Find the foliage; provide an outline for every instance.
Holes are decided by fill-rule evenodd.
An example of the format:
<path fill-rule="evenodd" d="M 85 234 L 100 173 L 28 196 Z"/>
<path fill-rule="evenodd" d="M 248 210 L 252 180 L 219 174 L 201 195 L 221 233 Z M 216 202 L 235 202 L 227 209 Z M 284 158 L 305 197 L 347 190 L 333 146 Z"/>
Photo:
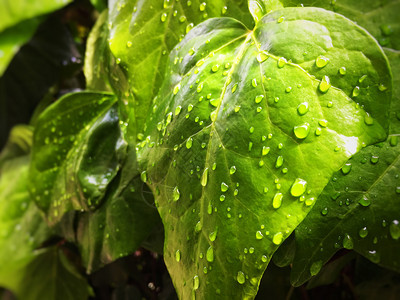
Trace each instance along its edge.
<path fill-rule="evenodd" d="M 385 273 L 383 285 L 392 286 L 400 269 L 400 246 L 399 119 L 400 97 L 399 24 L 395 11 L 400 1 L 367 1 L 361 5 L 356 1 L 217 0 L 208 2 L 163 0 L 91 1 L 97 12 L 86 1 L 77 1 L 48 17 L 43 15 L 61 7 L 60 1 L 41 0 L 26 11 L 20 9 L 24 1 L 2 1 L 0 19 L 0 101 L 2 108 L 0 171 L 0 284 L 22 299 L 85 299 L 99 293 L 100 278 L 109 271 L 123 282 L 140 279 L 123 264 L 137 263 L 147 248 L 162 255 L 179 299 L 252 299 L 270 291 L 277 297 L 301 297 L 294 287 L 305 284 L 310 289 L 337 282 L 350 264 L 354 270 L 367 267 Z M 365 278 L 350 291 L 366 297 L 362 286 L 372 278 Z M 163 300 L 173 296 L 175 291 L 154 289 Z M 95 23 L 85 23 L 78 12 L 94 16 Z M 138 290 L 117 290 L 120 296 L 137 295 Z M 278 278 L 282 284 L 275 288 L 270 278 Z M 146 262 L 141 262 L 136 272 L 144 272 Z M 392 288 L 388 294 L 398 295 L 398 289 Z M 168 286 L 168 279 L 161 278 L 161 285 Z M 393 271 L 382 271 L 377 264 Z M 377 284 L 371 295 L 382 287 Z"/>

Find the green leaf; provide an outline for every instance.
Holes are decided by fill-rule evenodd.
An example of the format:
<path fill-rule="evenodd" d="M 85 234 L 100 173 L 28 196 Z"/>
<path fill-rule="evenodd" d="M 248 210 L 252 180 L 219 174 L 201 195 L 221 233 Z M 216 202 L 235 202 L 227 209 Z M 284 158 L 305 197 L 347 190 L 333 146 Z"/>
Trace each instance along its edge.
<path fill-rule="evenodd" d="M 369 0 L 365 0 L 361 2 L 357 0 L 336 0 L 332 1 L 322 0 L 279 0 L 285 7 L 292 6 L 298 6 L 302 5 L 307 6 L 320 7 L 332 10 L 349 18 L 361 26 L 367 29 L 369 33 L 373 35 L 379 42 L 383 46 L 400 50 L 400 24 L 398 14 L 400 10 L 400 0 L 387 0 L 381 1 Z"/>
<path fill-rule="evenodd" d="M 31 37 L 35 31 L 40 21 L 37 17 L 20 23 L 17 25 L 0 32 L 0 76 L 3 74 L 10 62 L 14 56 L 18 51 L 22 45 L 26 43 Z"/>
<path fill-rule="evenodd" d="M 126 85 L 118 88 L 125 99 L 129 96 L 135 111 L 135 117 L 137 132 L 143 132 L 143 125 L 149 110 L 150 103 L 157 94 L 164 78 L 164 73 L 170 52 L 173 48 L 193 26 L 209 18 L 223 16 L 234 17 L 241 20 L 248 25 L 252 25 L 253 21 L 247 7 L 247 0 L 221 0 L 203 1 L 195 0 L 181 1 L 163 0 L 129 1 L 123 4 L 113 0 L 110 4 L 109 22 L 110 28 L 110 48 L 118 63 L 126 70 L 127 78 Z"/>
<path fill-rule="evenodd" d="M 19 299 L 34 300 L 41 299 L 56 300 L 86 300 L 91 294 L 91 289 L 86 280 L 76 269 L 76 268 L 68 259 L 61 249 L 57 247 L 51 247 L 37 252 L 35 258 L 27 267 L 25 271 L 24 276 L 16 292 Z"/>
<path fill-rule="evenodd" d="M 218 293 L 224 298 L 254 298 L 260 278 L 274 252 L 305 217 L 333 173 L 341 167 L 361 146 L 385 139 L 388 122 L 386 115 L 390 103 L 391 77 L 386 58 L 374 39 L 358 26 L 339 15 L 321 9 L 289 8 L 267 14 L 251 32 L 239 22 L 229 18 L 211 19 L 192 29 L 170 55 L 168 76 L 152 106 L 153 111 L 146 124 L 145 140 L 139 145 L 138 161 L 143 170 L 142 178 L 152 188 L 165 229 L 164 258 L 180 298 L 186 299 L 193 295 L 213 299 Z M 355 84 L 360 84 L 360 91 L 355 100 L 351 98 Z M 330 59 L 325 68 L 321 67 L 322 56 Z M 348 68 L 345 76 L 338 74 L 341 67 Z M 381 93 L 377 87 L 382 84 L 389 89 Z M 328 75 L 332 86 L 328 85 Z"/>
<path fill-rule="evenodd" d="M 90 0 L 90 1 L 95 8 L 100 12 L 101 12 L 106 9 L 107 9 L 107 0 Z"/>
<path fill-rule="evenodd" d="M 394 77 L 394 92 L 391 110 L 391 132 L 393 133 L 385 143 L 367 147 L 361 151 L 342 167 L 342 170 L 333 176 L 331 182 L 324 190 L 313 209 L 304 221 L 296 230 L 296 252 L 293 264 L 291 279 L 295 285 L 300 285 L 316 274 L 319 268 L 341 248 L 353 249 L 373 262 L 398 271 L 400 270 L 400 242 L 393 232 L 400 227 L 395 224 L 399 219 L 398 215 L 400 210 L 399 200 L 400 184 L 398 177 L 400 147 L 397 142 L 400 131 L 399 120 L 396 116 L 400 103 L 400 91 L 398 85 L 399 81 L 400 59 L 399 53 L 394 51 L 385 51 L 389 55 Z"/>
<path fill-rule="evenodd" d="M 26 125 L 18 125 L 13 128 L 10 133 L 9 139 L 6 145 L 0 154 L 0 171 L 3 166 L 8 160 L 22 156 L 29 155 L 32 145 L 33 127 Z"/>
<path fill-rule="evenodd" d="M 390 134 L 400 134 L 400 76 L 400 51 L 389 49 L 385 49 L 385 53 L 389 59 L 393 75 L 393 97 L 391 105 L 390 116 Z"/>
<path fill-rule="evenodd" d="M 90 90 L 105 91 L 112 91 L 109 85 L 108 76 L 110 70 L 109 65 L 110 55 L 108 45 L 108 11 L 104 10 L 100 15 L 88 37 L 85 56 L 84 68 L 84 72 L 86 79 L 86 88 Z"/>
<path fill-rule="evenodd" d="M 145 190 L 143 184 L 138 176 L 127 185 L 117 186 L 106 199 L 104 204 L 95 211 L 83 213 L 79 218 L 77 230 L 77 237 L 83 260 L 87 272 L 90 273 L 96 270 L 100 267 L 122 257 L 133 253 L 150 234 L 157 228 L 163 227 L 157 211 L 153 203 L 153 198 L 151 192 Z M 118 180 L 117 185 L 121 184 Z"/>
<path fill-rule="evenodd" d="M 36 206 L 30 199 L 27 186 L 29 161 L 29 156 L 22 156 L 13 159 L 9 159 L 3 163 L 0 172 L 0 262 L 1 266 L 0 271 L 0 285 L 8 288 L 16 292 L 21 282 L 26 266 L 35 258 L 35 254 L 34 250 L 40 246 L 50 235 L 50 231 Z"/>
<path fill-rule="evenodd" d="M 83 92 L 67 95 L 56 102 L 40 115 L 35 128 L 30 175 L 30 190 L 33 198 L 37 204 L 46 214 L 49 222 L 53 224 L 60 220 L 64 213 L 70 210 L 87 210 L 96 208 L 100 205 L 110 183 L 116 175 L 120 167 L 121 162 L 125 159 L 126 144 L 122 136 L 116 103 L 116 97 L 110 94 Z"/>
<path fill-rule="evenodd" d="M 35 34 L 29 42 L 17 53 L 2 77 L 0 77 L 0 148 L 2 148 L 7 140 L 9 132 L 13 126 L 23 123 L 28 124 L 35 109 L 38 104 L 48 92 L 52 86 L 59 83 L 63 78 L 62 74 L 66 67 L 79 66 L 80 56 L 72 37 L 67 27 L 56 15 L 53 15 L 39 26 Z"/>
<path fill-rule="evenodd" d="M 256 23 L 257 22 L 258 22 L 262 17 L 268 13 L 269 13 L 274 10 L 282 9 L 283 7 L 282 3 L 278 0 L 249 0 L 248 3 L 249 9 Z"/>
<path fill-rule="evenodd" d="M 1 10 L 0 11 L 0 31 L 2 31 L 8 27 L 13 26 L 22 21 L 28 19 L 51 12 L 60 8 L 72 1 L 70 0 L 43 0 L 39 1 L 19 0 L 1 0 L 0 3 Z"/>

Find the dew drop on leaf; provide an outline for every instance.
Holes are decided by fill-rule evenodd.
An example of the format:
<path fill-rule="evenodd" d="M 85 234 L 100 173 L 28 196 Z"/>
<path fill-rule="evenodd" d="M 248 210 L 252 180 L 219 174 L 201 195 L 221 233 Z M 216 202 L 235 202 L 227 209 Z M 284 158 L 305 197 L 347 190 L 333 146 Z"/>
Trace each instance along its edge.
<path fill-rule="evenodd" d="M 200 287 L 199 286 L 200 283 L 198 275 L 195 275 L 193 278 L 193 289 L 196 290 Z"/>
<path fill-rule="evenodd" d="M 322 93 L 326 93 L 329 89 L 331 86 L 329 77 L 325 75 L 322 79 L 319 85 L 319 89 Z"/>
<path fill-rule="evenodd" d="M 328 214 L 328 208 L 326 207 L 322 209 L 321 212 L 322 215 L 325 216 Z"/>
<path fill-rule="evenodd" d="M 221 190 L 222 192 L 226 192 L 227 191 L 229 187 L 228 186 L 225 182 L 222 182 L 221 185 Z"/>
<path fill-rule="evenodd" d="M 201 231 L 202 229 L 202 225 L 201 221 L 198 221 L 195 226 L 195 232 L 197 232 L 197 233 Z"/>
<path fill-rule="evenodd" d="M 147 181 L 147 172 L 145 171 L 144 170 L 141 174 L 141 179 L 145 184 Z"/>
<path fill-rule="evenodd" d="M 263 235 L 261 231 L 257 231 L 256 234 L 256 239 L 261 240 L 263 237 Z"/>
<path fill-rule="evenodd" d="M 359 236 L 362 238 L 364 238 L 368 235 L 368 231 L 367 227 L 362 227 L 364 228 L 361 228 L 359 232 Z"/>
<path fill-rule="evenodd" d="M 321 55 L 316 58 L 316 65 L 318 68 L 322 68 L 326 66 L 329 61 L 329 58 L 326 57 Z"/>
<path fill-rule="evenodd" d="M 173 94 L 176 95 L 179 91 L 181 86 L 179 82 L 174 88 L 173 90 Z"/>
<path fill-rule="evenodd" d="M 298 105 L 297 110 L 298 114 L 302 116 L 303 115 L 304 115 L 309 111 L 309 107 L 307 102 L 303 102 Z"/>
<path fill-rule="evenodd" d="M 280 57 L 278 60 L 277 64 L 279 68 L 283 68 L 285 65 L 286 63 L 287 65 L 287 61 L 284 57 Z"/>
<path fill-rule="evenodd" d="M 345 75 L 347 71 L 345 67 L 341 67 L 339 70 L 339 72 L 341 75 Z"/>
<path fill-rule="evenodd" d="M 398 240 L 400 237 L 400 225 L 398 220 L 393 220 L 389 227 L 390 234 L 391 236 L 394 240 Z"/>
<path fill-rule="evenodd" d="M 280 168 L 283 164 L 284 160 L 283 156 L 278 156 L 277 160 L 276 161 L 275 166 L 276 168 Z"/>
<path fill-rule="evenodd" d="M 256 59 L 257 57 L 257 61 L 261 63 L 268 59 L 269 58 L 268 54 L 264 51 L 262 51 L 258 53 Z"/>
<path fill-rule="evenodd" d="M 213 262 L 214 260 L 214 252 L 212 246 L 210 246 L 207 250 L 206 254 L 206 258 L 208 262 Z"/>
<path fill-rule="evenodd" d="M 283 239 L 283 233 L 281 232 L 276 233 L 273 237 L 273 240 L 272 240 L 275 245 L 280 245 L 282 243 Z"/>
<path fill-rule="evenodd" d="M 201 184 L 204 188 L 207 184 L 208 178 L 208 168 L 206 167 L 203 172 L 201 180 Z"/>
<path fill-rule="evenodd" d="M 179 250 L 178 249 L 175 253 L 175 258 L 178 263 L 181 259 L 181 251 Z"/>
<path fill-rule="evenodd" d="M 282 193 L 276 193 L 273 198 L 273 203 L 272 201 L 273 208 L 277 209 L 281 206 L 283 195 Z"/>
<path fill-rule="evenodd" d="M 238 283 L 240 284 L 244 284 L 245 282 L 245 274 L 241 271 L 240 270 L 237 274 L 236 278 Z"/>
<path fill-rule="evenodd" d="M 230 171 L 230 173 L 231 175 L 235 173 L 236 171 L 236 166 L 231 166 Z"/>
<path fill-rule="evenodd" d="M 257 95 L 255 98 L 255 103 L 259 103 L 263 100 L 264 96 L 265 95 Z"/>
<path fill-rule="evenodd" d="M 200 11 L 204 11 L 206 8 L 206 3 L 204 2 L 200 4 L 199 9 Z"/>
<path fill-rule="evenodd" d="M 306 192 L 307 183 L 304 179 L 298 178 L 296 178 L 293 184 L 292 184 L 290 192 L 293 197 L 299 197 L 304 194 L 305 190 Z"/>
<path fill-rule="evenodd" d="M 354 246 L 352 238 L 351 239 L 350 235 L 346 234 L 343 240 L 343 246 L 345 249 L 349 249 L 349 250 L 353 249 Z"/>
<path fill-rule="evenodd" d="M 173 190 L 173 199 L 174 201 L 178 201 L 180 197 L 180 192 L 178 188 L 179 187 L 175 187 Z"/>
<path fill-rule="evenodd" d="M 350 170 L 351 172 L 352 164 L 350 163 L 346 163 L 341 169 L 342 173 L 345 175 L 349 174 Z"/>
<path fill-rule="evenodd" d="M 161 22 L 165 22 L 167 18 L 167 14 L 166 13 L 162 13 L 161 16 Z"/>
<path fill-rule="evenodd" d="M 372 154 L 370 161 L 373 165 L 374 164 L 378 163 L 379 160 L 379 156 L 373 155 Z"/>
<path fill-rule="evenodd" d="M 293 130 L 295 135 L 298 139 L 304 139 L 308 136 L 310 128 L 308 123 L 304 123 L 304 124 L 297 126 L 295 126 Z"/>
<path fill-rule="evenodd" d="M 215 240 L 217 236 L 217 230 L 214 231 L 209 234 L 209 238 L 211 242 L 215 241 Z"/>
<path fill-rule="evenodd" d="M 320 271 L 322 267 L 322 261 L 317 261 L 313 263 L 310 268 L 310 274 L 313 276 L 317 275 Z"/>
<path fill-rule="evenodd" d="M 352 97 L 356 97 L 359 96 L 360 92 L 360 88 L 359 86 L 355 86 L 352 92 Z"/>
<path fill-rule="evenodd" d="M 186 142 L 186 148 L 189 149 L 192 147 L 193 140 L 192 137 L 189 137 Z"/>

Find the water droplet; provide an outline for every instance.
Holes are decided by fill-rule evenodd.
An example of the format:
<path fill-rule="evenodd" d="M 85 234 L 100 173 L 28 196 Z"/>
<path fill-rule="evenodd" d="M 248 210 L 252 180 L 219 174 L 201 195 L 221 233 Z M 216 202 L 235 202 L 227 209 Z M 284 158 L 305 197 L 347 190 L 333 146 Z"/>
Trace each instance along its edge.
<path fill-rule="evenodd" d="M 262 156 L 263 156 L 267 155 L 270 151 L 270 147 L 264 146 L 263 145 L 262 152 Z"/>
<path fill-rule="evenodd" d="M 272 240 L 275 245 L 280 245 L 282 243 L 283 239 L 283 233 L 281 232 L 276 233 L 273 237 L 273 240 Z"/>
<path fill-rule="evenodd" d="M 212 246 L 210 246 L 207 250 L 206 254 L 206 258 L 208 262 L 213 262 L 214 258 L 214 252 Z"/>
<path fill-rule="evenodd" d="M 362 227 L 364 228 L 361 228 L 359 232 L 359 236 L 362 238 L 365 238 L 368 234 L 368 232 L 367 227 Z"/>
<path fill-rule="evenodd" d="M 300 103 L 297 108 L 297 111 L 299 115 L 304 115 L 309 111 L 309 107 L 307 102 L 302 102 L 304 103 Z"/>
<path fill-rule="evenodd" d="M 342 173 L 345 175 L 346 175 L 351 171 L 352 165 L 351 163 L 346 163 L 341 169 Z"/>
<path fill-rule="evenodd" d="M 352 92 L 352 97 L 357 97 L 360 93 L 360 88 L 359 86 L 355 86 Z"/>
<path fill-rule="evenodd" d="M 280 57 L 278 60 L 277 64 L 279 68 L 283 68 L 285 65 L 286 63 L 287 65 L 287 61 L 284 57 Z"/>
<path fill-rule="evenodd" d="M 345 67 L 344 66 L 339 69 L 339 73 L 342 75 L 345 75 L 347 71 Z"/>
<path fill-rule="evenodd" d="M 324 56 L 321 55 L 316 58 L 316 65 L 318 68 L 322 68 L 326 66 L 329 61 L 329 58 L 328 58 Z"/>
<path fill-rule="evenodd" d="M 196 290 L 199 288 L 199 284 L 200 284 L 198 275 L 195 275 L 193 279 L 193 289 Z"/>
<path fill-rule="evenodd" d="M 200 11 L 204 11 L 206 9 L 206 5 L 208 5 L 204 2 L 200 4 L 199 9 Z"/>
<path fill-rule="evenodd" d="M 218 71 L 220 66 L 219 64 L 214 64 L 216 65 L 213 65 L 211 70 L 213 71 L 211 72 L 215 72 L 214 73 Z"/>
<path fill-rule="evenodd" d="M 282 166 L 284 161 L 283 156 L 278 156 L 277 161 L 276 159 L 275 167 L 278 168 Z"/>
<path fill-rule="evenodd" d="M 209 238 L 211 242 L 215 241 L 215 240 L 217 236 L 217 230 L 214 231 L 209 234 Z"/>
<path fill-rule="evenodd" d="M 147 182 L 147 173 L 148 172 L 144 171 L 142 172 L 141 173 L 141 179 L 143 182 Z"/>
<path fill-rule="evenodd" d="M 324 127 L 328 127 L 327 126 L 328 121 L 323 119 L 322 120 L 318 120 L 320 121 L 318 122 L 320 126 L 326 128 Z"/>
<path fill-rule="evenodd" d="M 281 206 L 282 202 L 283 194 L 281 193 L 276 193 L 274 196 L 272 204 L 273 206 L 273 208 L 277 209 Z"/>
<path fill-rule="evenodd" d="M 266 263 L 268 261 L 268 257 L 265 255 L 264 254 L 261 258 L 262 262 Z"/>
<path fill-rule="evenodd" d="M 306 192 L 307 183 L 306 181 L 300 178 L 296 178 L 293 184 L 292 184 L 290 192 L 293 197 L 299 197 L 304 194 L 305 190 Z"/>
<path fill-rule="evenodd" d="M 255 98 L 255 103 L 259 103 L 263 100 L 264 96 L 265 95 L 257 95 Z"/>
<path fill-rule="evenodd" d="M 320 136 L 322 132 L 322 129 L 319 127 L 317 127 L 315 131 L 315 135 L 318 136 Z"/>
<path fill-rule="evenodd" d="M 236 171 L 236 167 L 235 166 L 231 166 L 230 171 L 230 173 L 231 175 L 235 173 Z"/>
<path fill-rule="evenodd" d="M 217 99 L 212 99 L 210 100 L 210 104 L 215 107 L 218 107 L 221 101 L 221 99 L 219 98 Z"/>
<path fill-rule="evenodd" d="M 178 201 L 180 197 L 180 192 L 178 188 L 179 187 L 175 187 L 173 191 L 173 199 L 174 201 Z"/>
<path fill-rule="evenodd" d="M 220 198 L 219 198 L 222 203 L 225 199 L 227 197 L 224 195 L 220 195 Z"/>
<path fill-rule="evenodd" d="M 197 87 L 197 91 L 199 94 L 202 90 L 204 85 L 202 81 Z"/>
<path fill-rule="evenodd" d="M 176 95 L 179 91 L 181 86 L 179 82 L 174 88 L 173 90 L 173 94 Z"/>
<path fill-rule="evenodd" d="M 390 234 L 391 236 L 394 240 L 398 240 L 400 237 L 400 225 L 398 220 L 393 220 L 389 227 Z"/>
<path fill-rule="evenodd" d="M 325 75 L 322 79 L 319 85 L 319 89 L 322 93 L 326 93 L 329 89 L 331 86 L 329 77 Z"/>
<path fill-rule="evenodd" d="M 317 261 L 313 263 L 312 264 L 310 268 L 310 274 L 313 276 L 317 275 L 320 271 L 322 267 L 322 261 Z"/>
<path fill-rule="evenodd" d="M 263 235 L 261 231 L 257 231 L 256 234 L 256 239 L 260 240 L 261 239 L 263 238 Z"/>
<path fill-rule="evenodd" d="M 349 250 L 353 249 L 354 246 L 352 238 L 351 239 L 350 235 L 346 234 L 343 240 L 343 246 L 345 249 L 349 249 Z"/>
<path fill-rule="evenodd" d="M 322 209 L 321 212 L 322 215 L 325 216 L 328 214 L 328 208 L 326 207 Z"/>
<path fill-rule="evenodd" d="M 268 59 L 269 57 L 270 56 L 266 53 L 268 52 L 262 51 L 258 53 L 257 56 L 257 61 L 261 63 Z"/>
<path fill-rule="evenodd" d="M 372 155 L 370 160 L 372 164 L 374 164 L 378 163 L 379 160 L 379 156 L 373 155 Z"/>
<path fill-rule="evenodd" d="M 180 114 L 182 107 L 181 106 L 177 106 L 175 110 L 175 114 L 176 116 Z"/>
<path fill-rule="evenodd" d="M 238 283 L 240 284 L 244 284 L 245 282 L 245 274 L 241 271 L 240 270 L 237 274 L 236 278 Z"/>
<path fill-rule="evenodd" d="M 378 89 L 382 92 L 388 89 L 387 88 L 387 87 L 381 83 L 378 87 Z"/>
<path fill-rule="evenodd" d="M 187 16 L 182 15 L 181 17 L 180 15 L 179 22 L 181 23 L 185 22 L 187 18 L 185 17 Z"/>
<path fill-rule="evenodd" d="M 162 13 L 161 16 L 161 22 L 165 22 L 167 18 L 167 14 L 166 13 Z"/>
<path fill-rule="evenodd" d="M 116 60 L 116 64 L 120 64 L 121 62 L 121 58 L 117 58 Z"/>
<path fill-rule="evenodd" d="M 175 253 L 175 258 L 178 263 L 181 259 L 181 251 L 179 250 L 178 249 Z"/>
<path fill-rule="evenodd" d="M 201 184 L 204 188 L 207 184 L 208 176 L 208 168 L 206 167 L 203 172 L 201 180 Z"/>
<path fill-rule="evenodd" d="M 253 87 L 257 87 L 258 83 L 257 85 L 257 80 L 258 79 L 254 78 L 252 80 L 252 85 Z"/>
<path fill-rule="evenodd" d="M 283 22 L 285 18 L 282 16 L 278 18 L 277 23 L 282 23 Z"/>
<path fill-rule="evenodd" d="M 195 232 L 197 233 L 201 231 L 202 229 L 202 225 L 201 221 L 198 221 L 195 226 Z"/>
<path fill-rule="evenodd" d="M 290 93 L 292 89 L 293 88 L 289 86 L 289 88 L 288 86 L 285 90 L 286 93 Z M 276 100 L 276 102 L 277 102 L 277 101 Z"/>
<path fill-rule="evenodd" d="M 305 139 L 308 135 L 310 130 L 308 122 L 303 124 L 298 126 L 295 126 L 293 130 L 295 135 L 298 139 Z"/>
<path fill-rule="evenodd" d="M 373 125 L 374 121 L 374 119 L 369 115 L 370 114 L 366 112 L 366 114 L 364 118 L 364 121 L 366 125 Z"/>
<path fill-rule="evenodd" d="M 131 41 L 127 41 L 126 45 L 129 49 L 132 45 L 132 42 Z"/>
<path fill-rule="evenodd" d="M 229 187 L 228 186 L 225 182 L 222 182 L 221 185 L 221 190 L 222 192 L 226 192 L 227 191 Z"/>
<path fill-rule="evenodd" d="M 231 93 L 235 93 L 236 89 L 237 89 L 238 83 L 235 83 L 233 86 L 231 91 L 233 92 Z"/>
<path fill-rule="evenodd" d="M 186 148 L 189 149 L 192 147 L 193 142 L 193 138 L 191 137 L 189 137 L 186 142 Z"/>
<path fill-rule="evenodd" d="M 310 206 L 315 202 L 315 198 L 313 197 L 311 197 L 305 200 L 305 204 L 306 206 Z"/>

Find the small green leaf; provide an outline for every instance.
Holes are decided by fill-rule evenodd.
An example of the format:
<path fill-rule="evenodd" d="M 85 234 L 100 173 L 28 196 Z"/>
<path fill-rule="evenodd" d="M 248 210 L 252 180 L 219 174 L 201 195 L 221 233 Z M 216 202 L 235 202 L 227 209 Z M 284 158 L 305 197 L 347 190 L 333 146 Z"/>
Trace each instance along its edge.
<path fill-rule="evenodd" d="M 57 247 L 52 247 L 37 251 L 34 259 L 29 264 L 24 271 L 24 275 L 20 284 L 15 294 L 21 299 L 32 300 L 42 299 L 55 300 L 86 300 L 93 293 L 87 281 L 79 272 L 76 268 L 68 259 L 61 249 Z"/>
<path fill-rule="evenodd" d="M 59 220 L 65 212 L 69 210 L 92 209 L 100 205 L 109 184 L 116 175 L 125 156 L 126 150 L 126 144 L 122 136 L 117 109 L 115 96 L 103 93 L 82 92 L 68 95 L 60 99 L 40 115 L 35 128 L 30 175 L 30 189 L 32 197 L 37 204 L 46 214 L 49 222 L 53 224 Z"/>
<path fill-rule="evenodd" d="M 27 185 L 28 181 L 29 156 L 25 156 L 9 159 L 3 162 L 0 171 L 0 263 L 2 267 L 0 269 L 0 285 L 17 292 L 21 283 L 23 275 L 28 264 L 35 259 L 36 254 L 34 250 L 39 247 L 51 234 L 40 212 L 30 198 Z"/>
<path fill-rule="evenodd" d="M 385 139 L 388 126 L 387 113 L 390 103 L 391 91 L 379 92 L 376 84 L 382 82 L 391 88 L 390 71 L 387 60 L 377 42 L 362 29 L 341 16 L 321 9 L 291 8 L 275 11 L 263 17 L 251 32 L 239 22 L 229 18 L 211 19 L 194 28 L 171 53 L 166 79 L 152 106 L 153 112 L 148 119 L 143 140 L 138 146 L 138 161 L 145 175 L 145 182 L 152 188 L 165 229 L 164 258 L 177 290 L 178 296 L 184 299 L 199 295 L 204 298 L 254 298 L 260 278 L 274 252 L 306 216 L 320 193 L 333 173 L 364 145 Z M 368 73 L 369 94 L 365 85 L 356 101 L 350 97 L 354 81 Z M 322 69 L 315 66 L 315 60 L 322 55 L 329 57 L 331 62 Z M 294 127 L 308 123 L 307 136 L 296 137 Z M 337 73 L 342 65 L 352 71 L 346 82 Z M 323 78 L 329 76 L 331 86 L 322 92 L 320 86 Z M 299 114 L 297 109 L 306 100 L 309 110 Z M 213 250 L 213 262 L 206 259 L 210 245 Z M 344 31 L 352 32 L 352 39 L 337 33 Z M 374 116 L 372 125 L 365 122 L 366 116 Z M 174 192 L 178 188 L 180 198 L 175 202 Z M 215 230 L 217 235 L 213 242 L 209 237 Z M 179 105 L 181 113 L 173 115 Z M 179 249 L 180 260 L 175 259 Z"/>
<path fill-rule="evenodd" d="M 146 188 L 138 176 L 127 185 L 120 186 L 121 180 L 117 181 L 118 186 L 114 187 L 102 206 L 93 212 L 86 212 L 79 216 L 79 220 L 77 230 L 77 238 L 79 246 L 81 250 L 83 262 L 88 273 L 91 273 L 100 267 L 122 257 L 133 253 L 150 234 L 157 228 L 162 228 L 162 224 L 157 211 L 153 203 L 154 200 L 150 191 Z"/>

